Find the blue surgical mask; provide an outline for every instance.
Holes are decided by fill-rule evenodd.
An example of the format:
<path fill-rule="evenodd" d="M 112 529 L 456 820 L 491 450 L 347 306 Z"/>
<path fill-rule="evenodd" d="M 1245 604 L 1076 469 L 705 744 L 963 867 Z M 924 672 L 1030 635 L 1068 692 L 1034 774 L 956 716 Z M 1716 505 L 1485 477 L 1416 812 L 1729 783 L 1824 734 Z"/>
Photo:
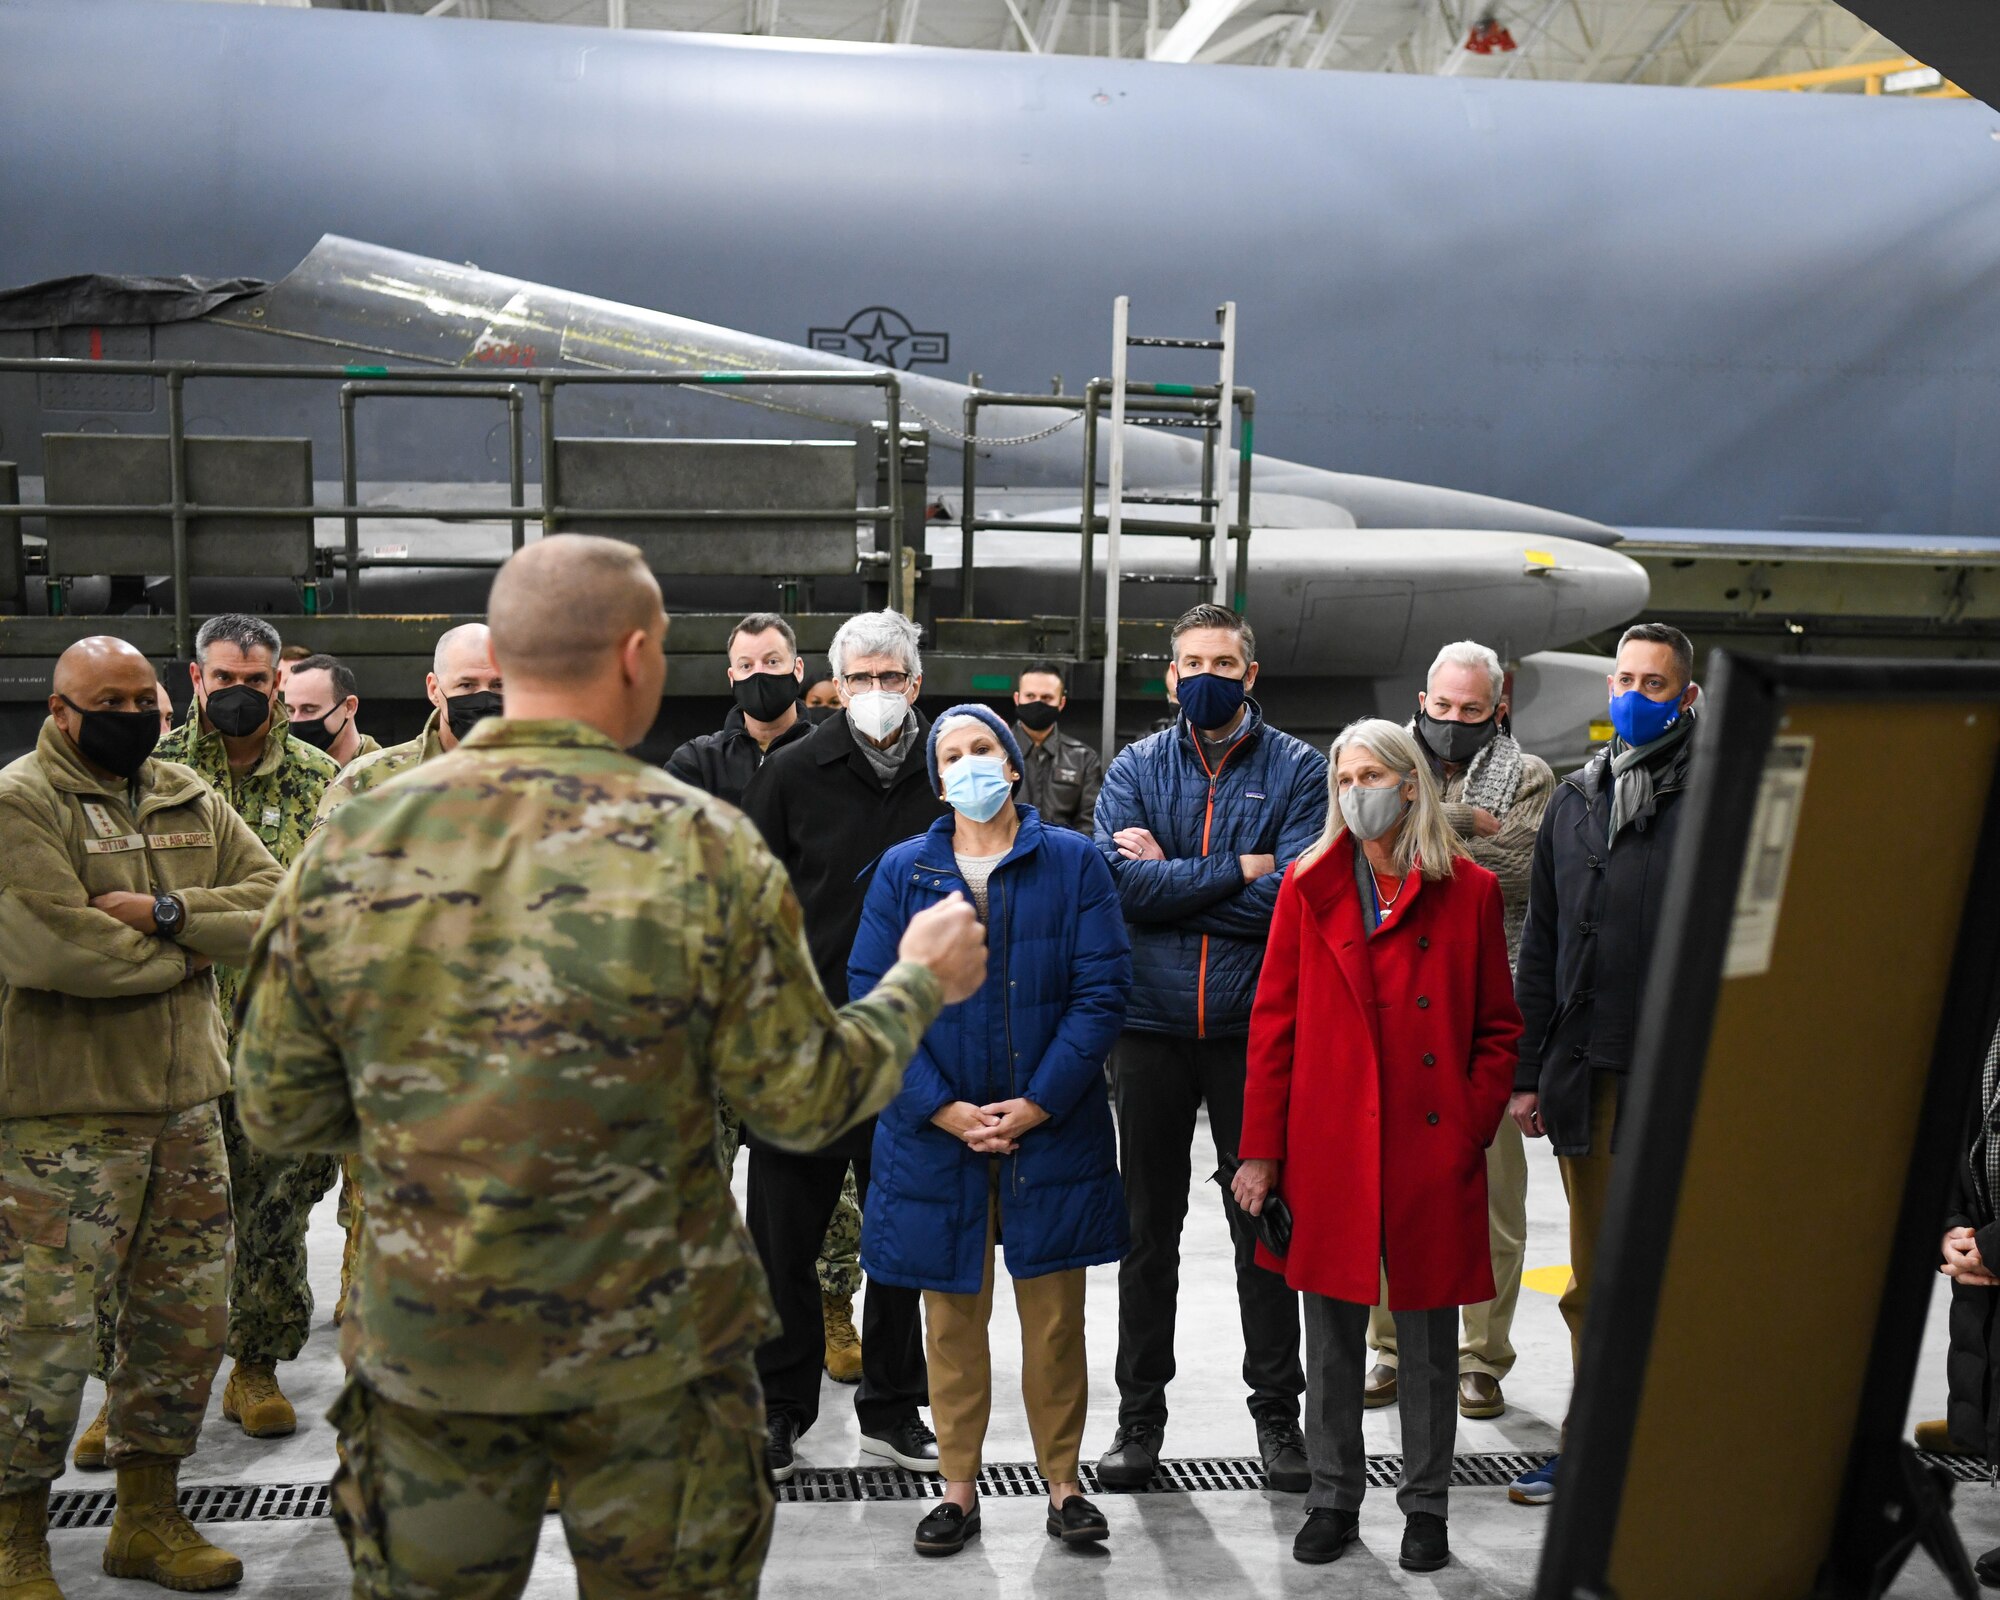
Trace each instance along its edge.
<path fill-rule="evenodd" d="M 1175 686 L 1175 697 L 1195 729 L 1210 730 L 1223 727 L 1233 719 L 1244 703 L 1247 691 L 1243 679 L 1223 677 L 1212 673 L 1180 675 Z"/>
<path fill-rule="evenodd" d="M 1013 785 L 1007 776 L 1005 761 L 996 757 L 972 756 L 960 760 L 945 771 L 943 787 L 945 800 L 958 812 L 974 822 L 984 823 L 992 819 L 1010 801 Z"/>
<path fill-rule="evenodd" d="M 1651 699 L 1638 690 L 1634 689 L 1611 698 L 1609 705 L 1611 722 L 1616 733 L 1627 745 L 1637 747 L 1649 744 L 1663 735 L 1675 724 L 1681 713 L 1680 696 L 1664 702 Z"/>

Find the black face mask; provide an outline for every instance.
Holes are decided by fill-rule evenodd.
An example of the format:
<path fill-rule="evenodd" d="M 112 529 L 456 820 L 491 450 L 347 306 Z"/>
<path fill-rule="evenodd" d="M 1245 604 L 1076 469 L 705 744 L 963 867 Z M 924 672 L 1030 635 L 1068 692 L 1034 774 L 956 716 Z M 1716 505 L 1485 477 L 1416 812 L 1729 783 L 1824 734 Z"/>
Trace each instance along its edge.
<path fill-rule="evenodd" d="M 793 673 L 758 672 L 732 682 L 732 696 L 747 717 L 762 722 L 776 721 L 798 700 L 800 685 Z"/>
<path fill-rule="evenodd" d="M 499 715 L 503 708 L 502 695 L 492 691 L 480 691 L 456 696 L 446 695 L 446 721 L 455 740 L 463 741 L 480 721 Z"/>
<path fill-rule="evenodd" d="M 129 781 L 135 776 L 156 747 L 160 736 L 159 714 L 156 709 L 130 712 L 86 711 L 63 695 L 63 703 L 77 715 L 79 724 L 75 742 L 82 755 L 95 765 Z"/>
<path fill-rule="evenodd" d="M 289 726 L 289 732 L 321 751 L 328 751 L 349 724 L 345 723 L 337 730 L 328 727 L 330 712 L 315 719 L 293 719 Z"/>
<path fill-rule="evenodd" d="M 243 737 L 256 733 L 271 716 L 271 700 L 265 693 L 248 685 L 234 685 L 208 694 L 204 704 L 204 711 L 211 726 L 227 737 Z"/>
<path fill-rule="evenodd" d="M 1060 717 L 1060 709 L 1056 705 L 1041 701 L 1016 703 L 1015 709 L 1017 720 L 1025 727 L 1034 732 L 1042 732 L 1054 727 Z"/>
<path fill-rule="evenodd" d="M 1456 766 L 1466 764 L 1495 737 L 1499 730 L 1498 718 L 1494 715 L 1479 723 L 1438 720 L 1420 709 L 1417 730 L 1427 746 L 1443 762 Z"/>

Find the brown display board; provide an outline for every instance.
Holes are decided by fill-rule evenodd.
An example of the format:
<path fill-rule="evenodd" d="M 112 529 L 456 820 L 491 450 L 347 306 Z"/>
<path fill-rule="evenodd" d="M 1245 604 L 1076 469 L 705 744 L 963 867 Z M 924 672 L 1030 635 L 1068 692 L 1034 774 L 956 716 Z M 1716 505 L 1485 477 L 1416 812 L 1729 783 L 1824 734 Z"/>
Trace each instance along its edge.
<path fill-rule="evenodd" d="M 1996 1012 L 1995 773 L 2000 764 L 2000 672 L 1987 667 L 1758 661 L 1715 658 L 1619 1140 L 1617 1168 L 1538 1600 L 1787 1600 L 1876 1593 L 1876 1574 L 1915 1539 L 1935 1495 L 1899 1441 L 1964 1118 Z"/>

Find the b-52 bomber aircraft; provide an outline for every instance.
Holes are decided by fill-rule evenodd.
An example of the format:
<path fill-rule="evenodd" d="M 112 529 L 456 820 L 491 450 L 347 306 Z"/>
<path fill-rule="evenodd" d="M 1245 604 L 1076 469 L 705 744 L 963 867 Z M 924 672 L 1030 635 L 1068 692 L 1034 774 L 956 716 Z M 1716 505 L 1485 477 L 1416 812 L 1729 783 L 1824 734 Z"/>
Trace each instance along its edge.
<path fill-rule="evenodd" d="M 1541 654 L 1631 617 L 1647 596 L 1644 570 L 1612 549 L 1613 530 L 1563 513 L 1494 498 L 1258 457 L 1253 460 L 1246 609 L 1258 628 L 1263 698 L 1286 724 L 1320 735 L 1363 710 L 1407 715 L 1409 696 L 1441 642 L 1476 636 L 1521 663 L 1515 709 L 1524 738 L 1573 754 L 1602 698 L 1600 663 Z M 271 287 L 239 285 L 193 301 L 160 296 L 142 347 L 159 362 L 346 365 L 362 375 L 446 368 L 490 373 L 498 383 L 522 369 L 592 373 L 700 371 L 732 380 L 695 386 L 563 388 L 562 433 L 594 438 L 854 439 L 882 412 L 879 390 L 759 384 L 762 372 L 867 372 L 867 363 L 330 235 L 289 275 Z M 498 506 L 509 453 L 489 402 L 388 399 L 356 437 L 361 501 Z M 371 563 L 359 578 L 362 613 L 468 614 L 482 610 L 487 571 L 463 564 L 505 553 L 508 522 L 442 523 L 365 523 Z M 1083 474 L 1075 412 L 1050 405 L 1003 412 L 980 449 L 981 509 L 1017 510 L 1038 524 L 1075 518 Z M 0 423 L 32 491 L 44 434 L 162 432 L 160 378 L 117 374 L 111 366 L 95 388 L 0 378 Z M 309 437 L 319 463 L 340 458 L 335 410 L 321 385 L 225 376 L 190 380 L 185 405 L 190 435 Z M 1077 534 L 1000 528 L 977 535 L 977 613 L 998 619 L 1066 615 L 1077 606 L 1080 543 Z M 959 532 L 951 520 L 963 475 L 958 432 L 969 388 L 937 377 L 900 373 L 903 422 L 929 429 L 930 610 L 959 614 Z M 1126 614 L 1163 618 L 1197 598 L 1195 539 L 1144 533 L 1125 540 Z M 1161 501 L 1197 496 L 1202 446 L 1185 432 L 1126 425 L 1126 490 Z M 662 573 L 670 609 L 727 613 L 771 604 L 773 576 L 703 560 L 698 574 Z M 269 579 L 197 578 L 193 610 L 296 609 Z M 105 355 L 107 334 L 72 326 L 0 333 L 0 355 Z M 864 572 L 815 584 L 812 609 L 830 612 L 864 603 Z M 320 603 L 343 610 L 338 558 Z M 532 427 L 522 449 L 528 478 L 541 471 Z M 92 590 L 73 583 L 70 608 L 89 609 Z M 322 543 L 338 538 L 338 520 L 320 518 Z M 319 503 L 339 502 L 339 485 L 323 485 Z"/>

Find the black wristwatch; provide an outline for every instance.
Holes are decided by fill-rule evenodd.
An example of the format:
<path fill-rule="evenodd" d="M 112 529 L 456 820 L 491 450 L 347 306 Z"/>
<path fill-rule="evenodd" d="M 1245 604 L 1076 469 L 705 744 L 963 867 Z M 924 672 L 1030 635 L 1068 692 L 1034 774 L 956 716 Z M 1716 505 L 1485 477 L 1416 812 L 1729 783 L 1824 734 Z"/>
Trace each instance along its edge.
<path fill-rule="evenodd" d="M 185 908 L 175 896 L 165 893 L 154 896 L 153 913 L 158 935 L 169 940 L 176 940 L 184 927 L 186 916 Z"/>

